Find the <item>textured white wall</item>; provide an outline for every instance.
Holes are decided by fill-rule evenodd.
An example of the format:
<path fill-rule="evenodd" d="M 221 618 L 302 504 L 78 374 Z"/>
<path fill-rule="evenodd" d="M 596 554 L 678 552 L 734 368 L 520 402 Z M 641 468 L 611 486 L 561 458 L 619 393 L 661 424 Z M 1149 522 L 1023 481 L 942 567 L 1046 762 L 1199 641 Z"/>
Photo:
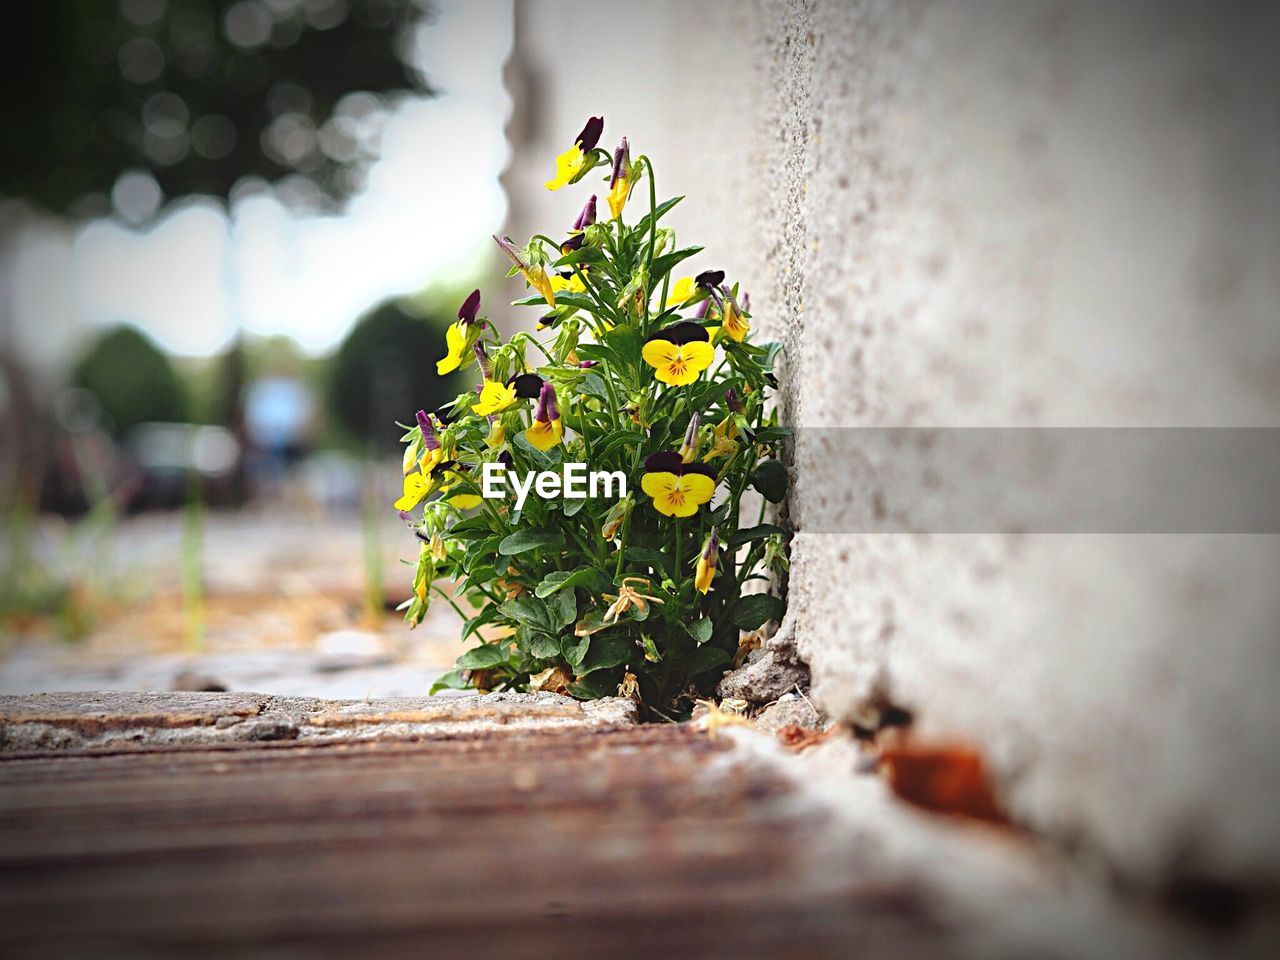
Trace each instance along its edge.
<path fill-rule="evenodd" d="M 1176 870 L 1236 880 L 1280 876 L 1280 697 L 1280 538 L 1272 536 L 970 535 L 835 535 L 822 527 L 833 492 L 805 482 L 819 471 L 827 444 L 811 426 L 1280 426 L 1280 143 L 1275 16 L 1259 5 L 1059 2 L 952 4 L 778 0 L 764 4 L 759 29 L 771 45 L 764 124 L 781 132 L 765 156 L 786 180 L 760 200 L 775 247 L 765 262 L 764 298 L 790 351 L 790 420 L 802 428 L 796 445 L 795 564 L 791 586 L 801 652 L 811 661 L 817 698 L 837 715 L 870 723 L 886 701 L 911 710 L 922 734 L 964 737 L 986 749 L 1013 814 L 1038 829 L 1102 853 L 1124 872 L 1158 883 Z M 867 499 L 894 493 L 877 464 L 852 462 L 853 489 Z"/>
<path fill-rule="evenodd" d="M 515 161 L 505 181 L 513 197 L 513 236 L 569 224 L 581 198 L 542 190 L 553 156 L 589 113 L 605 113 L 608 145 L 623 132 L 658 161 L 661 191 L 692 194 L 673 220 L 683 241 L 708 245 L 695 267 L 725 266 L 751 289 L 757 325 L 788 344 L 786 416 L 801 429 L 795 448 L 793 609 L 818 698 L 836 716 L 871 724 L 886 701 L 911 710 L 922 734 L 965 738 L 985 749 L 1011 811 L 1035 829 L 1101 854 L 1125 874 L 1159 884 L 1178 871 L 1237 881 L 1280 877 L 1280 697 L 1280 538 L 1272 536 L 970 535 L 836 535 L 822 526 L 832 493 L 814 485 L 825 446 L 814 426 L 1280 426 L 1280 147 L 1275 15 L 1261 4 L 1060 2 L 944 3 L 807 0 L 567 4 L 525 0 L 517 6 Z M 851 486 L 868 500 L 894 492 L 876 463 L 849 462 Z"/>

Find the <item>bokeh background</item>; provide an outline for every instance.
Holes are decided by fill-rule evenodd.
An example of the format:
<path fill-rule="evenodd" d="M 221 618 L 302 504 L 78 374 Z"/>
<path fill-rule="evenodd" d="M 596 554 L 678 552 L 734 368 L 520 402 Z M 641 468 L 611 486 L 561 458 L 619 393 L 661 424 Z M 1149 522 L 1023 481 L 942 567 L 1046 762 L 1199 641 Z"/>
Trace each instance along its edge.
<path fill-rule="evenodd" d="M 499 178 L 510 156 L 504 129 L 512 106 L 502 75 L 513 42 L 511 2 L 444 0 L 61 0 L 0 10 L 0 30 L 12 43 L 0 113 L 14 145 L 0 165 L 0 490 L 5 522 L 0 598 L 0 690 L 262 685 L 339 694 L 421 692 L 452 654 L 449 622 L 437 632 L 443 646 L 422 662 L 423 638 L 407 643 L 392 611 L 404 590 L 397 561 L 413 552 L 389 507 L 401 421 L 458 393 L 459 383 L 434 375 L 445 326 L 466 292 L 502 280 L 489 237 L 505 223 L 507 208 Z"/>

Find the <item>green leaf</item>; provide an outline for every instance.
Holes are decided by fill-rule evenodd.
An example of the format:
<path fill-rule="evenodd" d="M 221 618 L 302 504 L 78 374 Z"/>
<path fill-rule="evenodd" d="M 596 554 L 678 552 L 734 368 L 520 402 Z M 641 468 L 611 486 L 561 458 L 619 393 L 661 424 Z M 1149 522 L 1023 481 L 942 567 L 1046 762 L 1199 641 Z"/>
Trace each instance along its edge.
<path fill-rule="evenodd" d="M 785 536 L 786 532 L 781 528 L 775 525 L 766 523 L 751 527 L 740 529 L 729 536 L 725 542 L 727 547 L 731 547 L 777 535 Z"/>
<path fill-rule="evenodd" d="M 692 678 L 715 668 L 730 663 L 732 656 L 720 647 L 704 645 L 696 648 L 689 657 L 685 665 L 685 672 L 687 677 Z"/>
<path fill-rule="evenodd" d="M 607 402 L 611 399 L 603 379 L 597 374 L 593 372 L 583 377 L 579 387 L 580 392 L 597 398 Z"/>
<path fill-rule="evenodd" d="M 555 571 L 548 573 L 535 589 L 535 595 L 540 598 L 545 598 L 566 587 L 584 586 L 593 593 L 599 593 L 608 589 L 612 584 L 607 575 L 596 567 L 582 567 L 572 571 Z"/>
<path fill-rule="evenodd" d="M 636 547 L 630 547 L 625 549 L 625 560 L 628 564 L 633 563 L 645 564 L 657 570 L 661 571 L 665 569 L 666 560 L 665 556 L 661 551 L 648 548 Z"/>
<path fill-rule="evenodd" d="M 580 638 L 572 637 L 561 638 L 561 654 L 574 670 L 577 671 L 590 648 L 592 641 L 590 636 Z"/>
<path fill-rule="evenodd" d="M 586 503 L 586 498 L 578 499 L 564 499 L 562 502 L 562 508 L 563 512 L 566 517 L 573 517 L 582 510 Z"/>
<path fill-rule="evenodd" d="M 660 203 L 652 212 L 642 217 L 633 229 L 639 234 L 646 235 L 649 231 L 651 222 L 655 222 L 685 198 L 684 196 L 676 196 Z"/>
<path fill-rule="evenodd" d="M 577 614 L 577 604 L 575 592 L 571 589 L 561 591 L 552 595 L 546 602 L 547 610 L 552 624 L 557 632 L 575 621 Z"/>
<path fill-rule="evenodd" d="M 486 643 L 467 651 L 456 660 L 456 667 L 467 669 L 487 669 L 508 664 L 510 657 L 510 653 L 506 648 L 495 644 Z"/>
<path fill-rule="evenodd" d="M 452 689 L 469 689 L 470 685 L 464 677 L 462 670 L 454 670 L 440 676 L 432 685 L 429 690 L 429 695 L 433 696 L 441 690 Z"/>
<path fill-rule="evenodd" d="M 618 681 L 616 676 L 604 672 L 585 677 L 569 687 L 570 694 L 578 699 L 590 700 L 617 695 Z"/>
<path fill-rule="evenodd" d="M 686 259 L 699 253 L 703 248 L 699 246 L 694 246 L 668 253 L 654 259 L 650 273 L 650 284 L 658 284 L 674 266 Z"/>
<path fill-rule="evenodd" d="M 495 605 L 489 604 L 482 609 L 477 615 L 468 620 L 464 626 L 461 638 L 464 641 L 481 626 L 491 622 L 498 612 L 499 608 Z"/>
<path fill-rule="evenodd" d="M 542 660 L 554 658 L 560 653 L 560 644 L 557 638 L 548 634 L 540 632 L 527 632 L 524 645 L 527 652 L 530 656 Z"/>
<path fill-rule="evenodd" d="M 763 443 L 772 443 L 792 435 L 792 431 L 789 427 L 775 425 L 763 427 L 755 431 L 754 438 L 756 442 Z"/>
<path fill-rule="evenodd" d="M 518 530 L 504 538 L 499 545 L 499 553 L 504 556 L 514 556 L 539 548 L 563 545 L 563 536 L 559 531 L 543 529 L 527 529 Z"/>
<path fill-rule="evenodd" d="M 540 469 L 552 469 L 556 464 L 552 457 L 530 444 L 522 431 L 512 437 L 511 442 L 514 447 L 520 451 L 523 456 L 533 461 L 533 465 Z M 526 509 L 533 498 L 526 502 Z"/>
<path fill-rule="evenodd" d="M 531 597 L 523 596 L 503 602 L 499 607 L 499 613 L 506 618 L 521 625 L 546 632 L 555 632 L 544 601 Z"/>
<path fill-rule="evenodd" d="M 739 598 L 734 607 L 732 618 L 734 624 L 745 630 L 754 630 L 771 620 L 780 620 L 784 609 L 783 602 L 778 598 L 768 594 L 750 594 Z"/>
<path fill-rule="evenodd" d="M 755 489 L 767 500 L 773 503 L 780 503 L 785 496 L 788 484 L 788 477 L 786 469 L 779 460 L 766 460 L 758 465 L 750 477 L 750 484 Z"/>
<path fill-rule="evenodd" d="M 685 627 L 690 636 L 699 644 L 704 644 L 712 636 L 713 625 L 711 620 L 707 618 L 700 618 L 691 622 L 685 623 Z"/>
<path fill-rule="evenodd" d="M 580 571 L 553 571 L 545 576 L 535 589 L 535 597 L 544 598 L 560 589 L 571 576 Z"/>
<path fill-rule="evenodd" d="M 563 255 L 552 264 L 553 268 L 577 265 L 603 264 L 608 262 L 607 255 L 597 247 L 584 246 Z M 557 296 L 557 303 L 561 298 Z"/>
<path fill-rule="evenodd" d="M 622 324 L 605 334 L 605 341 L 617 357 L 624 359 L 630 358 L 638 360 L 643 346 L 641 335 L 633 324 Z"/>
<path fill-rule="evenodd" d="M 578 669 L 578 673 L 583 676 L 598 670 L 610 668 L 628 661 L 636 650 L 636 646 L 621 633 L 594 635 L 591 639 L 590 648 Z"/>

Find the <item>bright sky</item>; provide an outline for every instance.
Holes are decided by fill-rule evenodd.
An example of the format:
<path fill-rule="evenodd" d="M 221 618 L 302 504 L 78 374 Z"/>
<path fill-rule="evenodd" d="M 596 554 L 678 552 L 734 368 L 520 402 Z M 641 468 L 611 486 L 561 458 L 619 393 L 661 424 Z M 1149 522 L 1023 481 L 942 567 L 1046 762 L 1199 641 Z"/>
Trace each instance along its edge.
<path fill-rule="evenodd" d="M 437 0 L 437 17 L 418 32 L 415 58 L 442 95 L 401 105 L 384 129 L 381 154 L 363 192 L 352 198 L 342 216 L 296 216 L 271 197 L 255 196 L 234 202 L 229 217 L 221 204 L 197 199 L 172 208 L 142 233 L 114 220 L 93 221 L 73 233 L 47 228 L 35 230 L 19 252 L 11 292 L 20 330 L 48 332 L 52 320 L 82 332 L 84 326 L 128 322 L 143 328 L 165 348 L 181 355 L 204 355 L 224 348 L 239 327 L 256 334 L 287 334 L 314 354 L 334 347 L 360 313 L 386 296 L 419 290 L 431 282 L 473 276 L 507 210 L 497 177 L 509 158 L 503 128 L 511 104 L 501 84 L 502 65 L 511 47 L 511 0 Z"/>

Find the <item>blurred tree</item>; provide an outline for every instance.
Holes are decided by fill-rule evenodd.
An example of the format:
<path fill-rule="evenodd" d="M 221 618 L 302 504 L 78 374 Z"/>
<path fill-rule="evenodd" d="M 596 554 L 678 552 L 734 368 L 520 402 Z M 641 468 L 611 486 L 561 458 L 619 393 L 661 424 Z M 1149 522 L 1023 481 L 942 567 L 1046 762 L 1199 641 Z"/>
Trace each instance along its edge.
<path fill-rule="evenodd" d="M 148 422 L 182 422 L 188 417 L 188 399 L 184 385 L 167 357 L 144 335 L 135 328 L 122 326 L 105 332 L 74 367 L 70 382 L 91 392 L 99 399 L 113 435 L 120 436 L 137 424 Z"/>
<path fill-rule="evenodd" d="M 0 122 L 15 144 L 0 167 L 0 194 L 24 199 L 55 213 L 92 217 L 116 209 L 136 221 L 150 218 L 166 198 L 195 193 L 226 197 L 245 178 L 281 183 L 286 197 L 320 207 L 333 207 L 356 187 L 374 153 L 386 97 L 427 88 L 400 54 L 408 26 L 423 14 L 423 5 L 413 0 L 42 0 L 0 4 L 0 34 L 8 38 L 0 69 L 5 92 L 0 102 Z"/>
<path fill-rule="evenodd" d="M 404 301 L 386 301 L 362 317 L 341 344 L 332 362 L 326 393 L 327 405 L 336 422 L 352 437 L 363 441 L 374 452 L 385 453 L 399 451 L 401 431 L 395 422 L 409 423 L 417 409 L 433 410 L 455 398 L 465 387 L 456 373 L 443 377 L 436 375 L 435 360 L 444 355 L 444 334 L 447 324 L 435 318 L 409 312 Z"/>

